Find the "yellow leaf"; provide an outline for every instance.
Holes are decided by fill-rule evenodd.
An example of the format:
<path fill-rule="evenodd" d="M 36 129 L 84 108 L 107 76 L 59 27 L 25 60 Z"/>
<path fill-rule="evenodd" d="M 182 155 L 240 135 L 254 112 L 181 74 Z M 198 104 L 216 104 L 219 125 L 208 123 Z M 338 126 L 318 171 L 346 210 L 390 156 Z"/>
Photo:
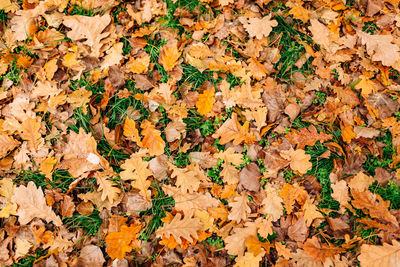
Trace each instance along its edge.
<path fill-rule="evenodd" d="M 37 150 L 40 144 L 43 143 L 43 140 L 40 133 L 41 125 L 41 123 L 37 121 L 37 120 L 33 118 L 29 118 L 29 119 L 24 120 L 22 124 L 22 130 L 20 135 L 23 140 L 27 140 L 29 145 L 30 146 L 35 150 Z"/>
<path fill-rule="evenodd" d="M 55 58 L 50 60 L 44 65 L 44 69 L 46 73 L 46 78 L 49 80 L 51 80 L 53 77 L 58 68 L 57 63 L 57 58 Z"/>
<path fill-rule="evenodd" d="M 159 58 L 159 63 L 163 66 L 166 71 L 170 71 L 177 65 L 177 61 L 182 53 L 178 51 L 177 42 L 178 41 L 174 41 L 170 43 L 169 43 L 162 47 Z"/>
<path fill-rule="evenodd" d="M 206 115 L 212 111 L 215 100 L 214 96 L 215 94 L 215 90 L 213 89 L 207 89 L 201 94 L 199 94 L 199 99 L 196 104 L 197 110 L 201 115 Z"/>
<path fill-rule="evenodd" d="M 303 207 L 304 213 L 304 218 L 308 227 L 310 226 L 314 219 L 320 218 L 324 218 L 324 217 L 318 210 L 316 205 L 314 204 L 313 203 L 311 199 L 307 199 Z"/>
<path fill-rule="evenodd" d="M 20 144 L 21 143 L 10 136 L 9 136 L 5 134 L 0 134 L 0 158 L 1 158 L 5 157 L 8 153 L 8 152 L 12 150 Z"/>
<path fill-rule="evenodd" d="M 155 155 L 156 156 L 160 155 L 164 153 L 165 143 L 163 139 L 161 137 L 161 132 L 155 128 L 155 126 L 151 124 L 148 120 L 144 120 L 141 124 L 142 131 L 141 134 L 143 135 L 142 146 L 144 148 L 148 148 L 149 150 L 149 154 L 153 156 Z"/>
<path fill-rule="evenodd" d="M 56 165 L 58 161 L 57 160 L 55 157 L 48 157 L 41 163 L 40 168 L 41 173 L 45 174 L 46 177 L 51 180 L 52 176 L 53 171 L 54 172 L 55 165 Z"/>
<path fill-rule="evenodd" d="M 135 121 L 127 117 L 124 123 L 123 130 L 123 135 L 127 137 L 138 144 L 140 146 L 142 145 L 141 142 L 138 130 L 136 127 L 136 125 Z"/>
<path fill-rule="evenodd" d="M 261 18 L 250 18 L 248 19 L 244 17 L 239 17 L 239 21 L 243 24 L 243 26 L 247 32 L 248 32 L 250 37 L 255 37 L 260 40 L 264 37 L 268 37 L 271 31 L 272 31 L 272 27 L 276 27 L 279 23 L 275 20 L 270 20 L 271 18 L 271 14 L 269 15 L 264 17 L 260 19 Z"/>
<path fill-rule="evenodd" d="M 65 67 L 73 69 L 74 68 L 78 66 L 79 66 L 80 60 L 77 59 L 76 57 L 77 57 L 76 53 L 67 53 L 63 58 L 63 64 Z"/>
<path fill-rule="evenodd" d="M 356 89 L 361 89 L 361 94 L 364 98 L 368 98 L 369 95 L 376 92 L 377 88 L 377 85 L 365 75 L 361 75 L 361 79 L 359 83 L 358 83 L 353 87 Z"/>
<path fill-rule="evenodd" d="M 356 137 L 357 136 L 353 129 L 353 127 L 352 125 L 344 126 L 341 125 L 342 134 L 341 132 L 341 134 L 344 142 L 345 141 L 346 143 L 350 143 L 352 139 Z"/>
<path fill-rule="evenodd" d="M 150 57 L 146 52 L 139 57 L 135 58 L 132 57 L 126 65 L 131 72 L 137 74 L 143 73 L 147 71 L 150 63 Z"/>
<path fill-rule="evenodd" d="M 139 190 L 141 195 L 147 200 L 149 200 L 151 196 L 151 192 L 147 189 L 151 186 L 151 181 L 146 179 L 152 175 L 152 171 L 148 168 L 149 162 L 143 161 L 141 157 L 133 153 L 130 158 L 125 161 L 121 166 L 122 169 L 124 169 L 120 174 L 121 179 L 126 181 L 127 180 L 133 180 L 132 187 Z"/>

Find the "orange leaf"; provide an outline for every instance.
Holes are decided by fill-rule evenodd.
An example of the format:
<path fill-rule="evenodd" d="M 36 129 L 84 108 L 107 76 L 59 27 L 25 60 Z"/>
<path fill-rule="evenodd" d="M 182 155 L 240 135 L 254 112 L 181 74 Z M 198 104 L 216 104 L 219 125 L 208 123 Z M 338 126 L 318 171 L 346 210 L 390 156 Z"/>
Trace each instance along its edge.
<path fill-rule="evenodd" d="M 170 71 L 177 65 L 177 61 L 182 53 L 178 51 L 177 42 L 175 41 L 171 42 L 171 43 L 164 46 L 163 47 L 160 53 L 159 59 L 159 63 L 163 66 L 166 71 Z"/>
<path fill-rule="evenodd" d="M 143 148 L 148 148 L 151 155 L 155 155 L 156 156 L 160 155 L 164 153 L 165 143 L 163 139 L 161 137 L 161 132 L 155 128 L 155 126 L 151 124 L 148 120 L 144 120 L 141 124 L 141 128 L 143 129 L 141 133 L 144 137 L 143 136 L 142 144 Z"/>
<path fill-rule="evenodd" d="M 137 246 L 131 243 L 136 240 L 137 233 L 141 230 L 141 225 L 134 224 L 129 227 L 125 225 L 121 226 L 121 232 L 111 232 L 106 236 L 105 240 L 108 245 L 106 250 L 109 256 L 113 259 L 123 259 L 126 253 L 137 247 Z"/>
<path fill-rule="evenodd" d="M 196 104 L 197 109 L 200 114 L 202 115 L 206 115 L 210 112 L 212 111 L 213 105 L 215 101 L 214 94 L 215 96 L 215 90 L 213 89 L 207 89 L 201 94 L 199 94 L 199 99 Z"/>
<path fill-rule="evenodd" d="M 123 135 L 127 137 L 138 144 L 140 146 L 141 146 L 141 142 L 138 130 L 137 130 L 135 121 L 127 117 L 124 123 L 123 130 Z"/>
<path fill-rule="evenodd" d="M 232 113 L 232 118 L 225 121 L 223 125 L 213 134 L 212 138 L 221 138 L 219 143 L 222 145 L 232 141 L 234 145 L 238 145 L 243 142 L 249 144 L 253 143 L 256 139 L 252 133 L 249 133 L 249 122 L 246 121 L 242 127 L 238 121 L 236 113 Z"/>
<path fill-rule="evenodd" d="M 314 146 L 317 141 L 319 141 L 322 143 L 332 138 L 332 135 L 323 133 L 318 133 L 316 129 L 312 124 L 308 129 L 306 128 L 301 128 L 299 131 L 294 129 L 285 136 L 289 141 L 292 145 L 293 145 L 297 144 L 297 148 L 300 149 L 304 149 L 306 145 L 307 146 Z"/>

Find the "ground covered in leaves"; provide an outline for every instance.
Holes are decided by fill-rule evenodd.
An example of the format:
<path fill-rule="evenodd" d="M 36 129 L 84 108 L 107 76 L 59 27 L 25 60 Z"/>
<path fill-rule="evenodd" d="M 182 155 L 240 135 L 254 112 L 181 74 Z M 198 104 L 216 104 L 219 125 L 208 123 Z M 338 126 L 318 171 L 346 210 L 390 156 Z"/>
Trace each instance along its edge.
<path fill-rule="evenodd" d="M 399 168 L 400 122 L 400 21 L 398 0 L 316 0 L 312 1 L 228 0 L 149 0 L 127 1 L 103 0 L 28 0 L 20 1 L 0 0 L 0 266 L 351 266 L 396 266 L 400 257 L 400 173 Z"/>

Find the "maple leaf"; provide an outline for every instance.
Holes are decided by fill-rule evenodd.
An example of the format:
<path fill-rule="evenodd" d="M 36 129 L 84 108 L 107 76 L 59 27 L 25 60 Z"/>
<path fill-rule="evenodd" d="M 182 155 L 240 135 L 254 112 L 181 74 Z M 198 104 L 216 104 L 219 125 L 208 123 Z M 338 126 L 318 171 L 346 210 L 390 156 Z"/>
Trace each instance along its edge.
<path fill-rule="evenodd" d="M 312 124 L 308 129 L 306 128 L 302 128 L 299 130 L 293 129 L 285 136 L 293 146 L 297 144 L 297 148 L 300 149 L 304 149 L 306 145 L 307 146 L 314 146 L 317 141 L 319 141 L 322 143 L 332 138 L 334 136 L 330 135 L 332 134 L 318 133 L 316 129 Z"/>
<path fill-rule="evenodd" d="M 102 15 L 104 16 L 97 15 L 92 17 L 80 15 L 69 16 L 65 16 L 63 20 L 63 24 L 72 29 L 67 33 L 67 37 L 74 41 L 78 41 L 85 40 L 83 43 L 91 47 L 91 56 L 95 57 L 99 57 L 101 53 L 100 51 L 103 45 L 101 42 L 104 38 L 108 37 L 111 34 L 108 32 L 103 32 L 106 27 L 110 24 L 111 18 L 109 14 Z"/>
<path fill-rule="evenodd" d="M 250 37 L 256 37 L 257 39 L 261 39 L 264 37 L 268 37 L 271 31 L 272 31 L 272 27 L 276 27 L 279 23 L 275 20 L 271 20 L 271 14 L 269 15 L 262 18 L 263 19 L 257 18 L 251 18 L 247 19 L 244 17 L 239 17 L 239 20 L 243 25 L 245 29 L 249 34 Z"/>
<path fill-rule="evenodd" d="M 212 111 L 213 105 L 215 101 L 214 94 L 215 96 L 215 90 L 213 89 L 207 89 L 201 94 L 199 94 L 199 99 L 196 104 L 197 110 L 201 115 L 206 115 L 210 112 Z"/>
<path fill-rule="evenodd" d="M 382 246 L 374 245 L 363 244 L 361 247 L 361 252 L 357 259 L 360 261 L 361 266 L 370 267 L 391 266 L 395 266 L 400 260 L 400 243 L 393 238 L 392 245 L 383 242 Z"/>
<path fill-rule="evenodd" d="M 235 197 L 233 202 L 229 203 L 228 205 L 232 208 L 228 216 L 229 221 L 230 220 L 234 220 L 238 223 L 239 223 L 243 220 L 244 222 L 247 218 L 247 216 L 251 211 L 250 207 L 248 205 L 248 199 L 247 194 L 242 193 L 240 196 Z"/>
<path fill-rule="evenodd" d="M 162 48 L 160 52 L 159 59 L 159 63 L 163 66 L 166 71 L 170 71 L 178 64 L 178 60 L 181 54 L 181 53 L 178 49 L 177 45 L 177 41 L 173 41 L 168 43 L 164 46 Z"/>
<path fill-rule="evenodd" d="M 60 218 L 55 214 L 51 207 L 47 206 L 45 197 L 41 188 L 37 188 L 35 184 L 31 180 L 26 187 L 22 185 L 14 189 L 14 193 L 11 199 L 12 202 L 18 205 L 17 213 L 19 222 L 23 225 L 28 224 L 31 220 L 35 218 L 39 218 L 44 220 L 48 222 L 53 222 L 57 226 L 61 226 L 62 222 Z"/>
<path fill-rule="evenodd" d="M 168 238 L 172 235 L 178 243 L 181 243 L 183 238 L 192 243 L 194 240 L 193 238 L 197 239 L 198 237 L 197 231 L 201 230 L 203 226 L 199 218 L 192 218 L 192 214 L 186 214 L 182 220 L 182 215 L 178 212 L 169 223 L 164 223 L 164 225 L 156 230 L 157 237 L 161 237 L 164 236 Z"/>
<path fill-rule="evenodd" d="M 122 225 L 119 232 L 111 232 L 106 236 L 105 241 L 107 244 L 107 248 L 106 250 L 111 259 L 123 259 L 126 253 L 131 251 L 133 249 L 138 248 L 133 241 L 136 241 L 136 236 L 139 232 L 141 230 L 141 226 L 137 224 L 131 224 L 130 226 Z"/>
<path fill-rule="evenodd" d="M 236 113 L 232 113 L 232 118 L 225 121 L 223 125 L 211 136 L 214 138 L 220 138 L 220 144 L 222 145 L 232 141 L 234 145 L 238 145 L 243 142 L 248 144 L 253 143 L 256 139 L 253 134 L 248 132 L 249 130 L 249 122 L 246 121 L 243 126 L 239 124 Z"/>
<path fill-rule="evenodd" d="M 149 154 L 157 156 L 162 154 L 164 153 L 165 143 L 163 139 L 161 137 L 161 132 L 155 128 L 155 126 L 151 124 L 148 120 L 143 120 L 141 124 L 142 131 L 141 133 L 143 136 L 142 144 L 143 148 L 148 148 L 149 150 Z"/>

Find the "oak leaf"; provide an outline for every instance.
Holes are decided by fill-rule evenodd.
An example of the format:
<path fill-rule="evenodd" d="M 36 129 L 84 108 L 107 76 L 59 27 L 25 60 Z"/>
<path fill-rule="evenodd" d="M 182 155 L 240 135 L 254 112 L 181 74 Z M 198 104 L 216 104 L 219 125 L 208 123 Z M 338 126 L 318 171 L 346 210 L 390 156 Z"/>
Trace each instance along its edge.
<path fill-rule="evenodd" d="M 369 186 L 374 182 L 374 178 L 370 176 L 363 173 L 364 172 L 360 172 L 349 181 L 348 185 L 350 188 L 351 189 L 357 191 L 364 191 L 368 190 Z"/>
<path fill-rule="evenodd" d="M 279 23 L 275 20 L 271 20 L 271 14 L 269 15 L 262 18 L 263 19 L 257 18 L 251 18 L 247 19 L 244 17 L 239 17 L 239 20 L 243 25 L 246 31 L 248 32 L 250 37 L 255 37 L 260 40 L 264 37 L 268 37 L 271 31 L 272 31 L 272 27 L 276 27 Z"/>
<path fill-rule="evenodd" d="M 178 49 L 177 45 L 177 41 L 173 41 L 169 43 L 168 43 L 164 46 L 162 48 L 160 52 L 159 59 L 159 63 L 163 66 L 166 71 L 170 71 L 178 64 L 178 60 L 181 54 L 181 53 Z"/>
<path fill-rule="evenodd" d="M 153 155 L 157 156 L 160 155 L 164 153 L 165 143 L 163 139 L 161 137 L 161 132 L 155 128 L 155 126 L 151 124 L 152 123 L 147 120 L 143 120 L 141 124 L 141 128 L 142 128 L 141 134 L 143 135 L 142 144 L 143 148 L 148 148 L 149 150 L 150 155 L 155 156 Z"/>
<path fill-rule="evenodd" d="M 174 165 L 170 163 L 169 165 L 172 170 L 172 172 L 171 177 L 175 178 L 176 176 L 176 186 L 180 188 L 183 193 L 187 192 L 192 193 L 197 191 L 202 181 L 208 180 L 204 173 L 203 172 L 198 166 L 198 164 L 192 163 L 185 168 L 178 168 L 174 166 Z"/>
<path fill-rule="evenodd" d="M 283 207 L 282 203 L 283 201 L 274 185 L 273 185 L 269 183 L 265 185 L 265 187 L 266 197 L 263 199 L 262 204 L 263 208 L 261 212 L 272 217 L 272 221 L 275 221 L 279 219 L 283 214 Z"/>
<path fill-rule="evenodd" d="M 136 236 L 141 229 L 141 225 L 133 224 L 129 226 L 129 227 L 125 225 L 121 226 L 120 232 L 112 232 L 107 235 L 105 239 L 107 246 L 106 250 L 111 259 L 123 259 L 125 256 L 125 254 L 135 248 L 140 248 L 133 242 L 136 240 Z"/>
<path fill-rule="evenodd" d="M 310 226 L 314 219 L 321 218 L 321 219 L 325 217 L 318 211 L 317 207 L 313 202 L 311 199 L 307 199 L 304 205 L 303 206 L 304 214 L 304 218 L 308 227 Z"/>
<path fill-rule="evenodd" d="M 348 191 L 348 187 L 346 181 L 342 180 L 335 183 L 332 183 L 331 186 L 333 193 L 331 194 L 332 198 L 339 202 L 342 206 L 343 206 L 347 205 L 350 200 L 349 194 Z"/>
<path fill-rule="evenodd" d="M 299 130 L 294 129 L 285 136 L 293 146 L 297 144 L 297 148 L 300 149 L 304 149 L 306 145 L 307 146 L 314 146 L 317 141 L 319 141 L 322 143 L 332 138 L 332 134 L 326 134 L 322 132 L 318 133 L 316 129 L 312 124 L 308 129 L 306 128 L 302 128 Z"/>
<path fill-rule="evenodd" d="M 235 267 L 256 267 L 260 266 L 260 263 L 265 253 L 261 253 L 256 256 L 252 253 L 250 252 L 246 252 L 245 255 L 237 258 L 236 261 Z"/>
<path fill-rule="evenodd" d="M 144 197 L 147 200 L 149 200 L 151 196 L 151 192 L 147 189 L 151 186 L 151 181 L 146 179 L 152 175 L 152 171 L 148 168 L 149 162 L 143 161 L 141 157 L 137 155 L 132 154 L 130 158 L 125 161 L 120 167 L 124 170 L 120 174 L 121 179 L 126 181 L 127 180 L 133 180 L 132 187 L 139 190 L 140 195 Z"/>
<path fill-rule="evenodd" d="M 380 195 L 374 194 L 369 191 L 361 191 L 351 190 L 351 194 L 353 198 L 352 202 L 351 202 L 354 208 L 361 209 L 368 214 L 373 218 L 381 219 L 391 223 L 398 227 L 399 224 L 395 216 L 391 214 L 389 209 L 390 201 L 384 201 Z"/>
<path fill-rule="evenodd" d="M 182 243 L 182 238 L 186 239 L 187 241 L 192 242 L 199 237 L 198 236 L 197 231 L 200 231 L 202 228 L 202 224 L 199 218 L 192 218 L 192 214 L 187 213 L 183 219 L 181 213 L 177 213 L 170 223 L 164 223 L 164 225 L 156 230 L 157 237 L 160 237 L 164 236 L 168 238 L 172 235 L 178 243 Z"/>
<path fill-rule="evenodd" d="M 282 198 L 285 205 L 285 208 L 288 214 L 292 213 L 294 206 L 295 202 L 296 202 L 301 205 L 303 205 L 307 199 L 308 198 L 308 194 L 304 187 L 300 186 L 296 183 L 292 185 L 287 183 L 282 187 L 282 189 L 279 193 L 279 194 Z"/>
<path fill-rule="evenodd" d="M 147 71 L 150 63 L 150 57 L 146 52 L 139 57 L 133 58 L 135 57 L 131 57 L 129 61 L 126 65 L 126 66 L 129 70 L 131 72 L 135 74 L 139 74 L 143 73 Z"/>
<path fill-rule="evenodd" d="M 239 196 L 235 197 L 233 202 L 229 203 L 228 205 L 232 208 L 228 216 L 229 221 L 230 220 L 234 220 L 238 223 L 239 223 L 243 220 L 244 221 L 246 220 L 248 215 L 251 211 L 250 207 L 248 205 L 249 200 L 248 199 L 247 194 L 243 193 Z"/>
<path fill-rule="evenodd" d="M 26 187 L 22 185 L 14 189 L 14 193 L 11 199 L 13 203 L 17 204 L 18 208 L 17 213 L 20 224 L 25 225 L 29 223 L 32 219 L 37 218 L 43 219 L 47 222 L 53 222 L 57 226 L 61 226 L 62 222 L 60 218 L 55 214 L 51 207 L 47 206 L 45 197 L 41 188 L 37 188 L 35 184 L 31 180 Z"/>
<path fill-rule="evenodd" d="M 344 252 L 345 250 L 339 247 L 331 246 L 333 245 L 328 245 L 323 243 L 321 244 L 317 237 L 313 235 L 313 237 L 309 239 L 304 243 L 303 248 L 306 254 L 313 258 L 314 261 L 319 261 L 324 262 L 327 258 L 332 257 L 337 254 Z"/>
<path fill-rule="evenodd" d="M 3 178 L 0 182 L 0 198 L 2 203 L 2 207 L 0 210 L 0 218 L 7 218 L 11 215 L 16 215 L 17 213 L 17 206 L 16 204 L 12 202 L 12 197 L 14 193 L 15 186 L 10 178 Z"/>
<path fill-rule="evenodd" d="M 225 121 L 223 125 L 211 136 L 214 138 L 220 138 L 220 144 L 222 145 L 232 141 L 234 145 L 238 145 L 243 142 L 247 144 L 253 143 L 256 139 L 252 133 L 249 133 L 249 122 L 246 121 L 242 127 L 238 121 L 236 113 L 232 113 L 232 118 Z"/>
<path fill-rule="evenodd" d="M 295 171 L 299 172 L 300 174 L 304 174 L 308 172 L 308 171 L 312 169 L 311 157 L 310 155 L 305 153 L 306 152 L 302 149 L 295 149 L 297 150 L 290 149 L 292 150 L 283 151 L 279 154 L 285 159 L 290 160 L 290 167 Z"/>
<path fill-rule="evenodd" d="M 63 20 L 63 24 L 72 29 L 67 33 L 67 37 L 74 41 L 80 41 L 84 40 L 83 43 L 91 47 L 91 53 L 90 55 L 96 58 L 100 57 L 101 53 L 101 49 L 103 45 L 101 42 L 104 38 L 108 37 L 111 34 L 108 32 L 103 32 L 112 20 L 109 14 L 102 15 L 104 16 L 97 15 L 92 17 L 80 15 L 69 16 L 65 16 Z"/>
<path fill-rule="evenodd" d="M 0 136 L 0 158 L 1 158 L 5 157 L 8 153 L 10 151 L 17 147 L 17 146 L 21 143 L 13 138 L 14 137 L 9 136 L 6 134 L 1 133 Z"/>
<path fill-rule="evenodd" d="M 251 236 L 255 236 L 257 233 L 257 224 L 253 222 L 247 222 L 243 228 L 233 228 L 233 233 L 230 235 L 224 238 L 225 246 L 226 251 L 227 250 L 228 254 L 233 255 L 241 256 L 243 255 L 246 248 L 245 244 L 245 240 L 249 237 Z"/>
<path fill-rule="evenodd" d="M 123 135 L 135 142 L 140 146 L 142 145 L 141 142 L 138 129 L 137 130 L 135 121 L 127 117 L 125 120 L 123 128 Z"/>
<path fill-rule="evenodd" d="M 36 151 L 43 142 L 43 140 L 40 131 L 41 127 L 41 123 L 34 118 L 30 118 L 25 120 L 24 120 L 22 124 L 21 134 L 20 135 L 23 140 L 27 140 L 28 141 L 28 145 Z"/>
<path fill-rule="evenodd" d="M 101 191 L 101 200 L 104 201 L 107 199 L 112 203 L 116 201 L 119 197 L 121 190 L 117 187 L 114 184 L 112 180 L 107 179 L 104 175 L 96 173 L 96 180 L 99 187 L 99 191 Z"/>
<path fill-rule="evenodd" d="M 400 243 L 394 239 L 392 241 L 392 245 L 383 242 L 383 246 L 363 244 L 361 247 L 361 254 L 357 257 L 360 262 L 361 266 L 366 267 L 377 267 L 396 266 L 400 261 Z"/>
<path fill-rule="evenodd" d="M 239 170 L 234 166 L 227 162 L 224 162 L 222 166 L 223 169 L 222 170 L 220 174 L 223 180 L 223 182 L 229 185 L 234 185 L 238 184 L 239 180 Z"/>

